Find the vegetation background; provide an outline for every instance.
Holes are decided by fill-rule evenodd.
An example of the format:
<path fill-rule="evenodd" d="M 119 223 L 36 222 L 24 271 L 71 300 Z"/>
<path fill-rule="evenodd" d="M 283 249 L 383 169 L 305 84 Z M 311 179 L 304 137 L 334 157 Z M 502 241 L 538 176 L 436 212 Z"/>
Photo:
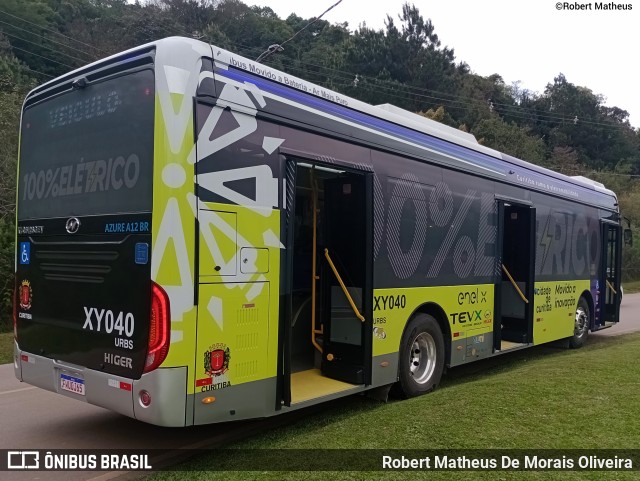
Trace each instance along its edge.
<path fill-rule="evenodd" d="M 281 44 L 299 32 L 281 51 L 264 59 L 264 63 L 310 81 L 372 104 L 390 103 L 474 134 L 482 144 L 568 175 L 584 175 L 601 182 L 618 194 L 621 211 L 635 229 L 640 221 L 640 131 L 630 125 L 628 112 L 618 106 L 607 106 L 605 98 L 586 87 L 574 85 L 560 72 L 541 93 L 523 89 L 518 83 L 507 85 L 498 73 L 485 77 L 474 74 L 471 66 L 456 58 L 454 49 L 442 45 L 433 25 L 412 5 L 406 4 L 397 16 L 387 18 L 385 28 L 376 30 L 361 26 L 352 32 L 347 24 L 331 24 L 320 19 L 301 31 L 311 20 L 292 15 L 282 20 L 269 8 L 248 6 L 238 0 L 152 0 L 129 3 L 125 0 L 0 0 L 0 329 L 10 330 L 13 291 L 16 169 L 20 107 L 27 92 L 36 85 L 92 61 L 147 42 L 173 35 L 199 38 L 255 60 L 271 44 Z M 640 241 L 631 248 L 626 246 L 623 253 L 623 280 L 640 279 Z"/>

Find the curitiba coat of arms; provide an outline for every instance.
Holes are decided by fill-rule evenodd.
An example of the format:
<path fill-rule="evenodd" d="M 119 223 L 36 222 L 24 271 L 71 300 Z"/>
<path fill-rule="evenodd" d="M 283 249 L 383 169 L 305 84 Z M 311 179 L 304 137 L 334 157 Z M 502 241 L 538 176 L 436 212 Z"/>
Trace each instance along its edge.
<path fill-rule="evenodd" d="M 229 347 L 222 345 L 214 345 L 209 348 L 209 350 L 204 353 L 204 364 L 205 372 L 210 376 L 219 376 L 223 374 L 228 370 L 230 357 L 230 351 Z"/>

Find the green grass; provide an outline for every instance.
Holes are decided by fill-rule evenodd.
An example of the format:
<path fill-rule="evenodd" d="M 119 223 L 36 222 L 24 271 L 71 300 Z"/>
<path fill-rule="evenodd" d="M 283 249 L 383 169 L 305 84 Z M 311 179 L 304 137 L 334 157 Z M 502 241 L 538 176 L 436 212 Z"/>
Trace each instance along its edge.
<path fill-rule="evenodd" d="M 640 360 L 640 333 L 624 337 L 592 337 L 582 350 L 564 350 L 542 346 L 472 364 L 451 370 L 438 390 L 428 395 L 404 401 L 393 401 L 386 404 L 355 396 L 334 402 L 293 425 L 253 437 L 226 447 L 268 449 L 503 449 L 640 449 L 640 377 L 637 366 Z M 230 481 L 252 479 L 320 480 L 329 479 L 453 479 L 535 479 L 637 479 L 637 473 L 619 472 L 442 472 L 279 472 L 215 471 L 219 461 L 214 451 L 186 462 L 185 468 L 190 470 L 188 479 Z M 185 473 L 167 472 L 154 474 L 149 479 L 155 481 L 185 480 Z M 228 460 L 228 450 L 224 462 L 241 465 L 242 458 Z"/>
<path fill-rule="evenodd" d="M 640 280 L 636 280 L 638 281 L 624 282 L 622 284 L 625 294 L 629 293 L 633 293 L 640 292 Z"/>
<path fill-rule="evenodd" d="M 0 333 L 0 364 L 12 363 L 13 359 L 13 332 L 9 332 L 5 333 Z"/>

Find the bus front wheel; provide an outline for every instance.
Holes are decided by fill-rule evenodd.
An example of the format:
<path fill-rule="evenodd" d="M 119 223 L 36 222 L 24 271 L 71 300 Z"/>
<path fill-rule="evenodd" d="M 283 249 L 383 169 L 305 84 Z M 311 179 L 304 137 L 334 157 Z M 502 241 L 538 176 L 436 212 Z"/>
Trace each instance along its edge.
<path fill-rule="evenodd" d="M 399 366 L 399 387 L 405 397 L 414 397 L 429 392 L 436 388 L 440 381 L 444 366 L 444 339 L 440 328 L 435 318 L 427 314 L 420 313 L 413 317 L 404 332 L 401 344 Z"/>
<path fill-rule="evenodd" d="M 581 297 L 576 308 L 574 328 L 574 335 L 569 338 L 569 348 L 578 348 L 583 346 L 587 338 L 590 324 L 590 313 L 589 306 L 585 298 Z"/>

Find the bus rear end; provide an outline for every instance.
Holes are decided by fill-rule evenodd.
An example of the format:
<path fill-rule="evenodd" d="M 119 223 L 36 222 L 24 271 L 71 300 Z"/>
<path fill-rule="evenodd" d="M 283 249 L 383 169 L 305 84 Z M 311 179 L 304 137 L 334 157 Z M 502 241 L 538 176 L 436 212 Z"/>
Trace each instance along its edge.
<path fill-rule="evenodd" d="M 16 337 L 15 368 L 18 379 L 39 387 L 136 417 L 136 409 L 144 408 L 146 399 L 135 388 L 146 372 L 153 371 L 163 360 L 168 348 L 169 305 L 165 291 L 151 282 L 151 215 L 153 199 L 154 109 L 155 92 L 152 48 L 134 55 L 112 59 L 45 85 L 33 91 L 26 99 L 22 114 L 17 199 L 16 275 L 14 331 Z"/>

